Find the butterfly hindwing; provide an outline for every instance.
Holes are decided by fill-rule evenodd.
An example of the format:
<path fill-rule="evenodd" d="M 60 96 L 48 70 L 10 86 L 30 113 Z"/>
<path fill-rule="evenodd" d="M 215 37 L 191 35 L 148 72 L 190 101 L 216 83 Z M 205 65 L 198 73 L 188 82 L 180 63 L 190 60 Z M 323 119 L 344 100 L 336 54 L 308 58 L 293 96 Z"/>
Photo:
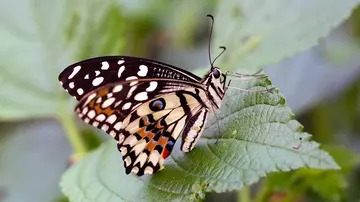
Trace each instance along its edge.
<path fill-rule="evenodd" d="M 59 76 L 59 80 L 64 89 L 78 100 L 79 100 L 87 94 L 97 88 L 112 83 L 131 79 L 152 78 L 166 78 L 175 81 L 179 80 L 181 81 L 198 82 L 202 79 L 191 73 L 176 67 L 166 64 L 146 59 L 123 56 L 109 56 L 105 57 L 101 57 L 89 59 L 71 65 L 64 70 Z"/>
<path fill-rule="evenodd" d="M 135 116 L 131 114 L 126 118 L 124 122 L 126 125 L 121 132 L 118 144 L 118 149 L 123 155 L 124 165 L 127 173 L 133 172 L 140 176 L 144 174 L 151 174 L 160 169 L 163 165 L 165 160 L 170 154 L 177 139 L 184 129 L 187 122 L 202 108 L 202 104 L 196 99 L 194 95 L 186 91 L 179 91 L 162 96 L 141 105 L 139 107 L 136 111 L 132 112 Z M 131 120 L 131 117 L 136 117 Z M 159 107 L 152 107 L 157 105 Z"/>

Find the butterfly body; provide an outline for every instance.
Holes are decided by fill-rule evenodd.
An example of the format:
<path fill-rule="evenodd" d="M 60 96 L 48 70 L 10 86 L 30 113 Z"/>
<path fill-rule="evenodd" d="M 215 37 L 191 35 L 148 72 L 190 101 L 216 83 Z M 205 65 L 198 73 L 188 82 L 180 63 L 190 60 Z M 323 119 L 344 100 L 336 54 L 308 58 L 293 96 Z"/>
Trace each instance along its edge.
<path fill-rule="evenodd" d="M 110 56 L 89 59 L 70 65 L 59 76 L 59 80 L 64 89 L 79 101 L 75 109 L 77 115 L 87 123 L 103 130 L 114 138 L 118 144 L 118 150 L 122 153 L 125 167 L 127 174 L 133 172 L 140 176 L 144 174 L 152 174 L 160 169 L 171 152 L 177 139 L 181 139 L 181 150 L 185 152 L 191 151 L 202 134 L 209 114 L 220 108 L 225 92 L 226 75 L 222 73 L 219 68 L 211 67 L 210 71 L 202 78 L 176 67 L 148 59 L 123 56 Z"/>

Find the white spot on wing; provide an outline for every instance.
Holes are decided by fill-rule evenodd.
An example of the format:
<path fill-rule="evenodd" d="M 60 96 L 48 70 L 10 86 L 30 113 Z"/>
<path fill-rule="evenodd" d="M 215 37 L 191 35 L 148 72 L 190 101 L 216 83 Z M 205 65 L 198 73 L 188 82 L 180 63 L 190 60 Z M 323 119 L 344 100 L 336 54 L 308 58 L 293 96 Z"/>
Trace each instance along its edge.
<path fill-rule="evenodd" d="M 83 107 L 82 114 L 86 114 L 88 111 L 88 107 L 85 107 L 84 109 Z"/>
<path fill-rule="evenodd" d="M 71 79 L 80 71 L 81 67 L 82 66 L 76 66 L 75 68 L 74 66 L 73 72 L 69 75 L 68 79 Z"/>
<path fill-rule="evenodd" d="M 82 88 L 78 88 L 80 89 L 77 89 L 77 93 L 80 95 L 82 95 L 84 92 Z"/>
<path fill-rule="evenodd" d="M 89 79 L 89 74 L 86 74 L 84 78 L 85 79 Z"/>
<path fill-rule="evenodd" d="M 137 167 L 133 167 L 131 171 L 132 172 L 136 174 L 139 172 L 139 168 Z"/>
<path fill-rule="evenodd" d="M 126 157 L 124 161 L 126 166 L 126 167 L 130 165 L 131 163 L 131 159 L 129 155 L 128 157 Z"/>
<path fill-rule="evenodd" d="M 135 162 L 134 163 L 135 166 L 139 161 L 140 163 L 140 167 L 143 167 L 144 164 L 147 159 L 147 157 L 148 157 L 146 153 L 142 152 L 137 158 Z"/>
<path fill-rule="evenodd" d="M 96 76 L 98 76 L 100 73 L 100 71 L 96 70 L 98 71 L 95 71 Z"/>
<path fill-rule="evenodd" d="M 122 133 L 119 135 L 119 139 L 118 143 L 122 143 L 124 141 L 125 137 Z M 126 149 L 126 148 L 125 147 L 125 149 Z"/>
<path fill-rule="evenodd" d="M 122 85 L 118 85 L 114 87 L 113 90 L 114 93 L 119 92 L 123 89 L 123 86 Z"/>
<path fill-rule="evenodd" d="M 134 80 L 138 79 L 138 77 L 134 76 L 129 76 L 131 77 L 127 77 L 125 80 L 127 81 Z M 133 81 L 135 82 L 132 82 L 131 81 L 130 86 L 132 86 L 138 83 L 137 81 Z"/>
<path fill-rule="evenodd" d="M 155 165 L 158 163 L 160 156 L 159 152 L 156 150 L 154 150 L 150 153 L 149 158 L 149 162 L 152 162 L 154 166 Z"/>
<path fill-rule="evenodd" d="M 124 110 L 126 110 L 130 108 L 131 106 L 131 102 L 128 102 L 124 104 L 122 108 Z"/>
<path fill-rule="evenodd" d="M 126 147 L 122 147 L 121 146 L 120 151 L 122 154 L 123 155 L 125 155 L 127 152 L 127 148 Z"/>
<path fill-rule="evenodd" d="M 89 111 L 87 115 L 90 119 L 94 118 L 96 114 L 94 110 L 90 110 L 92 111 Z"/>
<path fill-rule="evenodd" d="M 101 127 L 102 130 L 107 131 L 109 128 L 109 126 L 105 124 Z"/>
<path fill-rule="evenodd" d="M 113 98 L 110 98 L 104 101 L 102 105 L 102 108 L 106 108 L 109 107 L 112 103 L 113 105 L 113 103 L 115 100 L 115 98 L 111 97 Z"/>
<path fill-rule="evenodd" d="M 148 99 L 147 92 L 141 92 L 137 94 L 136 94 L 134 98 L 135 100 L 139 101 L 143 101 Z"/>
<path fill-rule="evenodd" d="M 151 81 L 148 88 L 146 88 L 147 93 L 148 92 L 151 92 L 155 90 L 157 87 L 158 83 L 155 81 Z"/>
<path fill-rule="evenodd" d="M 145 174 L 153 174 L 153 168 L 149 166 L 147 166 L 144 171 Z"/>
<path fill-rule="evenodd" d="M 101 63 L 103 64 L 102 65 L 101 69 L 104 70 L 108 70 L 109 68 L 109 63 L 105 61 Z"/>
<path fill-rule="evenodd" d="M 107 117 L 103 114 L 99 114 L 96 118 L 96 120 L 97 120 L 101 122 L 105 120 L 106 118 Z"/>
<path fill-rule="evenodd" d="M 108 117 L 106 121 L 111 124 L 112 124 L 116 121 L 117 117 L 115 114 L 112 114 L 112 115 Z"/>
<path fill-rule="evenodd" d="M 119 60 L 118 63 L 120 65 L 124 63 L 126 61 L 122 60 Z"/>
<path fill-rule="evenodd" d="M 121 100 L 117 102 L 116 102 L 114 106 L 114 108 L 118 107 L 122 102 L 122 100 Z"/>
<path fill-rule="evenodd" d="M 69 88 L 73 89 L 74 87 L 74 82 L 70 82 L 69 84 Z"/>
<path fill-rule="evenodd" d="M 123 145 L 130 145 L 132 147 L 133 146 L 138 142 L 136 137 L 133 135 L 131 135 L 127 137 L 124 142 Z"/>
<path fill-rule="evenodd" d="M 108 134 L 114 138 L 116 136 L 116 132 L 112 130 L 112 131 Z"/>
<path fill-rule="evenodd" d="M 99 77 L 95 78 L 92 82 L 93 86 L 97 86 L 101 84 L 103 82 L 104 78 L 102 77 Z"/>
<path fill-rule="evenodd" d="M 123 65 L 119 68 L 118 73 L 118 78 L 120 78 L 122 74 L 125 69 L 125 66 Z"/>
<path fill-rule="evenodd" d="M 122 122 L 118 122 L 114 125 L 114 130 L 115 128 L 118 132 L 120 130 L 122 126 Z"/>
<path fill-rule="evenodd" d="M 96 97 L 96 93 L 94 93 L 89 96 L 88 97 L 85 103 L 84 102 L 84 106 L 88 104 L 92 99 Z"/>
<path fill-rule="evenodd" d="M 136 156 L 137 156 L 139 155 L 141 151 L 143 151 L 145 147 L 147 144 L 146 140 L 144 139 L 140 140 L 133 148 L 132 151 L 134 151 Z M 126 144 L 126 141 L 125 142 Z"/>
<path fill-rule="evenodd" d="M 140 65 L 139 68 L 140 69 L 137 74 L 142 77 L 146 76 L 148 72 L 148 67 L 145 65 Z"/>
<path fill-rule="evenodd" d="M 97 98 L 96 103 L 101 103 L 102 101 L 102 97 L 98 97 L 98 100 Z"/>
<path fill-rule="evenodd" d="M 134 90 L 138 87 L 134 86 L 133 87 L 132 86 L 128 92 L 126 99 L 127 97 L 127 99 L 131 97 L 134 91 Z"/>

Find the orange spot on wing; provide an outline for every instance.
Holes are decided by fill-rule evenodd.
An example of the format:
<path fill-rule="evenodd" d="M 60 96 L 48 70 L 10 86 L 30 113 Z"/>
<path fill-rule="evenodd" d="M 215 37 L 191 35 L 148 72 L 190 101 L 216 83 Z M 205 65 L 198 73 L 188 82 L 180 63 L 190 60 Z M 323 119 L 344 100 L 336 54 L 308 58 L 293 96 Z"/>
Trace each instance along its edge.
<path fill-rule="evenodd" d="M 96 97 L 101 97 L 109 93 L 109 89 L 107 88 L 101 88 L 103 89 L 99 90 Z"/>
<path fill-rule="evenodd" d="M 108 107 L 104 109 L 103 112 L 105 114 L 109 116 L 114 113 L 116 112 L 109 107 Z"/>
<path fill-rule="evenodd" d="M 91 108 L 94 108 L 95 100 L 91 100 L 89 104 L 90 109 Z"/>
<path fill-rule="evenodd" d="M 147 145 L 146 147 L 150 152 L 153 151 L 156 145 L 156 143 L 154 143 L 151 139 L 150 141 Z"/>
<path fill-rule="evenodd" d="M 163 146 L 161 147 L 165 147 L 168 141 L 168 138 L 165 138 L 161 137 L 161 139 L 160 137 L 157 143 L 157 144 Z"/>
<path fill-rule="evenodd" d="M 149 137 L 150 141 L 152 140 L 155 135 L 155 134 L 150 131 L 145 131 L 145 127 L 142 128 L 138 131 L 137 132 L 142 138 Z"/>

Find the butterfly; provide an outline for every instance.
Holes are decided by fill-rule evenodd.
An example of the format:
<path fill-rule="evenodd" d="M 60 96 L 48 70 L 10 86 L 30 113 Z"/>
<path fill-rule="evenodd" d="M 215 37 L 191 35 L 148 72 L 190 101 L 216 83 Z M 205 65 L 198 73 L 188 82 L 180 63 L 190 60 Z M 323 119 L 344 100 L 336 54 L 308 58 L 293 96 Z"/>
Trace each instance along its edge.
<path fill-rule="evenodd" d="M 59 76 L 60 83 L 64 89 L 78 101 L 75 111 L 79 118 L 87 123 L 105 131 L 117 141 L 117 146 L 122 155 L 126 174 L 133 172 L 139 176 L 146 174 L 153 174 L 163 167 L 165 159 L 170 155 L 178 138 L 182 139 L 180 149 L 186 153 L 193 149 L 203 132 L 210 113 L 215 113 L 220 107 L 230 82 L 226 86 L 229 72 L 224 73 L 217 67 L 213 67 L 214 60 L 209 71 L 201 78 L 189 72 L 171 65 L 148 59 L 125 56 L 106 56 L 84 60 L 68 66 Z M 232 75 L 242 76 L 244 75 L 233 73 Z"/>

